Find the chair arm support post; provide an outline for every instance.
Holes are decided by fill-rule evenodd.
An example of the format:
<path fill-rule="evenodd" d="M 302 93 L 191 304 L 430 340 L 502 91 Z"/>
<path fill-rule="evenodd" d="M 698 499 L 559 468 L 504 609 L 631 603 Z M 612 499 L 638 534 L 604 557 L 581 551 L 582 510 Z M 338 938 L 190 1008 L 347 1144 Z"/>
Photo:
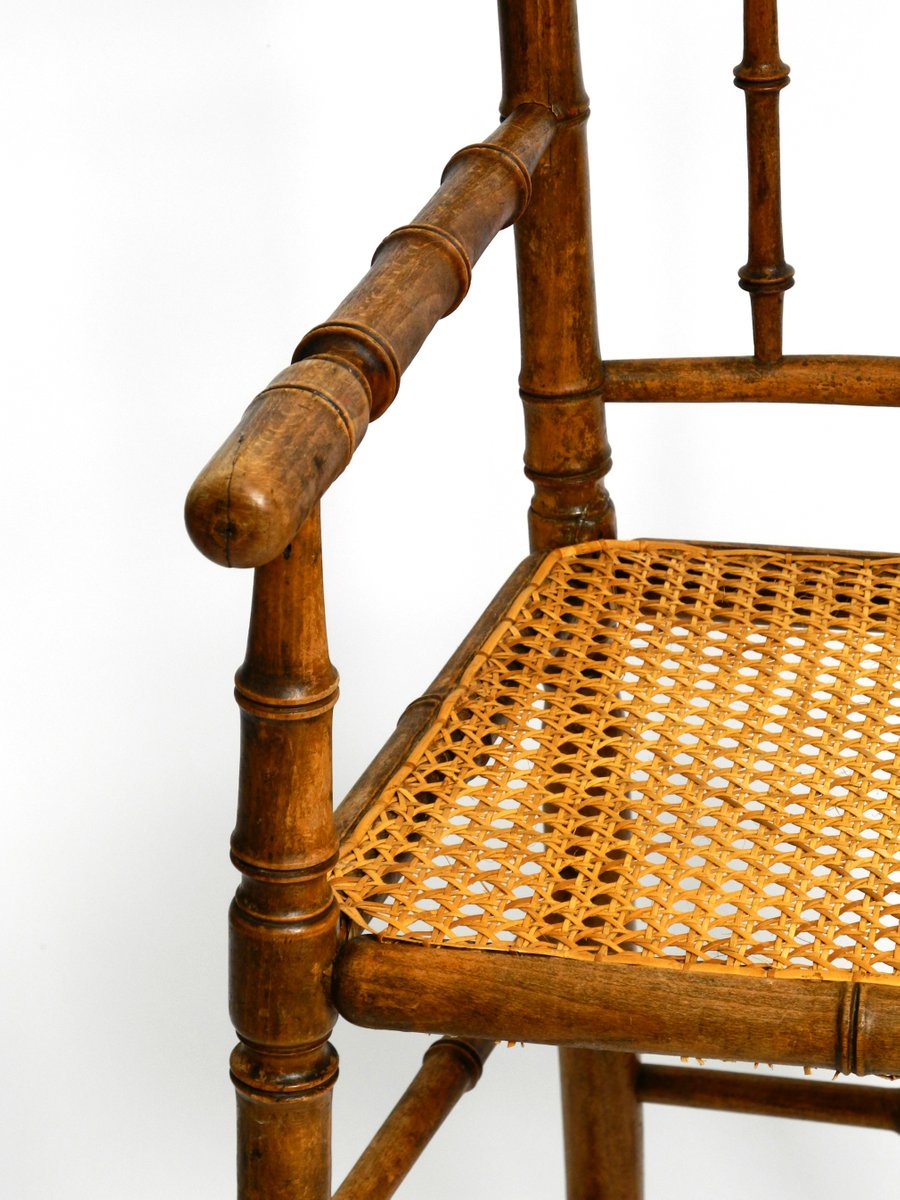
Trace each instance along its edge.
<path fill-rule="evenodd" d="M 328 658 L 323 611 L 319 520 L 316 508 L 285 553 L 256 572 L 246 659 L 235 680 L 242 732 L 238 816 L 232 840 L 232 859 L 243 875 L 230 914 L 230 1011 L 240 1042 L 230 1060 L 238 1104 L 238 1175 L 240 1200 L 330 1200 L 330 1106 L 338 1059 L 328 1040 L 336 1018 L 328 981 L 339 944 L 339 918 L 328 877 L 338 849 L 331 808 L 331 711 L 337 695 L 337 676 Z"/>
<path fill-rule="evenodd" d="M 292 365 L 263 390 L 194 483 L 187 500 L 186 519 L 191 538 L 205 555 L 224 566 L 261 566 L 279 555 L 327 488 L 347 465 L 370 421 L 382 413 L 396 396 L 401 376 L 437 322 L 456 308 L 466 294 L 474 265 L 498 231 L 519 218 L 531 199 L 531 177 L 556 132 L 558 119 L 548 107 L 533 102 L 519 107 L 483 142 L 463 148 L 449 161 L 439 190 L 410 223 L 395 230 L 377 248 L 370 271 L 324 324 L 315 327 L 300 341 Z"/>

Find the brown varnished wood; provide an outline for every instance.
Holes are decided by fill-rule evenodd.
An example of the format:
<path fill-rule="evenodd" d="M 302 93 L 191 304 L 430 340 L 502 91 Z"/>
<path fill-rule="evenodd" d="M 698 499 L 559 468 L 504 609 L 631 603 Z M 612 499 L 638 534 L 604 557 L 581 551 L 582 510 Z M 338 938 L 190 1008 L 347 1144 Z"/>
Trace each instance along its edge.
<path fill-rule="evenodd" d="M 468 289 L 472 268 L 498 231 L 518 218 L 531 197 L 531 175 L 556 132 L 557 121 L 548 107 L 529 103 L 518 107 L 484 142 L 464 148 L 452 157 L 444 171 L 441 188 L 410 222 L 391 233 L 377 248 L 370 271 L 342 302 L 324 325 L 315 327 L 299 342 L 294 361 L 324 353 L 345 357 L 373 379 L 373 417 L 379 416 L 395 397 L 400 377 L 437 321 L 457 307 Z M 380 354 L 385 358 L 380 373 L 372 370 L 371 357 Z"/>
<path fill-rule="evenodd" d="M 221 565 L 242 567 L 263 565 L 280 555 L 328 485 L 343 471 L 367 429 L 372 392 L 365 376 L 347 361 L 318 357 L 283 370 L 250 404 L 236 428 L 200 473 L 188 494 L 185 513 L 189 535 L 203 554 Z"/>
<path fill-rule="evenodd" d="M 900 989 L 883 985 L 722 973 L 556 959 L 543 956 L 407 944 L 360 937 L 346 944 L 336 965 L 334 998 L 342 1015 L 361 1025 L 422 1032 L 444 1031 L 455 1035 L 644 1052 L 823 1067 L 851 1074 L 900 1074 Z"/>
<path fill-rule="evenodd" d="M 781 207 L 779 107 L 779 93 L 789 83 L 789 68 L 780 58 L 778 42 L 777 0 L 744 0 L 744 53 L 742 61 L 734 70 L 735 84 L 745 92 L 747 131 L 749 214 L 749 249 L 747 262 L 739 271 L 740 285 L 750 293 L 755 357 L 762 362 L 776 362 L 782 355 L 783 294 L 793 283 L 793 269 L 784 259 Z"/>
<path fill-rule="evenodd" d="M 853 1085 L 778 1077 L 762 1071 L 753 1075 L 694 1067 L 641 1064 L 637 1074 L 637 1092 L 642 1102 L 705 1108 L 759 1115 L 777 1116 L 883 1129 L 900 1133 L 900 1093 L 894 1088 Z"/>
<path fill-rule="evenodd" d="M 284 370 L 251 404 L 240 424 L 197 479 L 188 498 L 188 528 L 202 552 L 224 565 L 245 566 L 277 556 L 325 487 L 345 468 L 365 432 L 369 418 L 370 391 L 367 376 L 343 359 L 313 356 Z M 532 441 L 532 461 L 547 466 L 538 447 L 551 445 L 562 424 L 589 469 L 608 469 L 609 455 L 595 438 L 598 420 L 602 423 L 601 395 L 603 402 L 777 402 L 888 406 L 900 405 L 900 358 L 890 356 L 796 355 L 768 364 L 751 357 L 605 360 L 601 391 L 589 396 L 539 398 L 524 395 Z M 557 481 L 557 489 L 577 491 L 588 485 L 581 474 Z M 566 526 L 572 535 L 594 536 L 577 518 Z"/>
<path fill-rule="evenodd" d="M 468 288 L 472 268 L 498 231 L 519 217 L 531 198 L 531 176 L 557 129 L 557 119 L 548 107 L 533 103 L 519 106 L 483 143 L 463 148 L 448 163 L 440 189 L 409 224 L 397 229 L 378 246 L 370 271 L 327 320 L 304 337 L 294 354 L 294 364 L 281 374 L 252 403 L 239 424 L 196 479 L 187 498 L 186 521 L 192 540 L 203 553 L 221 565 L 246 567 L 266 564 L 282 551 L 319 498 L 348 463 L 372 418 L 379 416 L 396 396 L 401 376 L 436 323 L 460 303 Z"/>
<path fill-rule="evenodd" d="M 604 363 L 603 397 L 608 402 L 773 402 L 862 405 L 891 407 L 900 405 L 900 358 L 885 356 L 815 355 L 811 356 L 785 356 L 774 364 L 763 364 L 751 357 L 609 360 Z"/>
<path fill-rule="evenodd" d="M 420 1070 L 336 1192 L 333 1200 L 389 1200 L 460 1098 L 478 1082 L 484 1062 L 495 1046 L 492 1042 L 442 1038 L 427 1049 Z"/>
<path fill-rule="evenodd" d="M 436 323 L 463 301 L 475 264 L 499 229 L 515 222 L 522 354 L 520 386 L 525 416 L 525 469 L 535 488 L 528 521 L 533 551 L 615 534 L 615 515 L 603 480 L 610 467 L 605 401 L 776 401 L 890 406 L 900 404 L 900 359 L 868 356 L 782 356 L 782 306 L 794 273 L 783 257 L 778 100 L 789 74 L 779 55 L 776 0 L 744 0 L 744 54 L 734 79 L 746 96 L 749 212 L 748 260 L 739 273 L 753 310 L 754 357 L 601 361 L 594 297 L 586 136 L 589 103 L 582 81 L 575 0 L 499 0 L 504 122 L 493 134 L 451 157 L 435 196 L 377 247 L 371 268 L 330 317 L 302 338 L 291 366 L 262 391 L 195 483 L 186 506 L 190 534 L 203 552 L 222 565 L 257 567 L 247 657 L 235 681 L 242 726 L 240 795 L 231 855 L 243 876 L 231 912 L 231 1011 L 240 1042 L 231 1059 L 238 1100 L 240 1200 L 330 1200 L 330 1102 L 338 1061 L 328 1040 L 338 1012 L 362 1026 L 451 1034 L 428 1051 L 422 1068 L 336 1195 L 341 1200 L 391 1196 L 455 1102 L 475 1081 L 494 1039 L 558 1044 L 560 1056 L 569 1200 L 640 1200 L 641 1100 L 796 1116 L 898 1129 L 898 1105 L 891 1093 L 706 1071 L 640 1066 L 637 1051 L 800 1064 L 859 1074 L 900 1072 L 900 989 L 882 984 L 628 965 L 377 941 L 340 922 L 327 878 L 339 845 L 414 749 L 535 564 L 523 563 L 425 694 L 409 706 L 386 745 L 332 817 L 330 723 L 338 679 L 328 657 L 322 596 L 318 500 L 355 453 L 369 422 L 392 403 L 404 372 Z"/>
<path fill-rule="evenodd" d="M 636 1089 L 638 1061 L 634 1055 L 593 1049 L 565 1047 L 560 1050 L 560 1066 L 567 1189 L 567 1200 L 643 1200 L 642 1161 L 642 1115 Z"/>
<path fill-rule="evenodd" d="M 614 534 L 614 512 L 603 481 L 611 463 L 600 390 L 602 379 L 594 289 L 586 128 L 589 109 L 581 73 L 576 6 L 573 0 L 500 0 L 499 6 L 504 87 L 501 112 L 528 101 L 549 105 L 561 120 L 559 131 L 536 173 L 531 204 L 516 228 L 522 358 L 520 381 L 526 428 L 525 469 L 535 488 L 529 516 L 532 547 L 540 549 Z"/>
<path fill-rule="evenodd" d="M 238 1175 L 240 1200 L 330 1200 L 330 1094 L 337 1072 L 337 1056 L 327 1041 L 336 1016 L 327 983 L 339 936 L 338 914 L 327 877 L 338 847 L 331 812 L 331 712 L 337 693 L 337 676 L 328 658 L 324 623 L 319 520 L 316 508 L 285 553 L 256 572 L 246 660 L 236 676 L 236 697 L 241 708 L 242 739 L 238 815 L 232 842 L 232 857 L 243 876 L 231 909 L 230 987 L 232 1020 L 241 1040 L 231 1059 L 238 1101 Z"/>

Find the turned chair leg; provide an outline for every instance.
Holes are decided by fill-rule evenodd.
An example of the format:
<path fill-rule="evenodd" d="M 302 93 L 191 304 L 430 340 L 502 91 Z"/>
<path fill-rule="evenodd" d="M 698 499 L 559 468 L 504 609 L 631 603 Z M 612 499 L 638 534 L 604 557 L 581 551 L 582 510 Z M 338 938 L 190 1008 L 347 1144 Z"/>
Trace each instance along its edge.
<path fill-rule="evenodd" d="M 561 1048 L 559 1052 L 567 1187 L 567 1200 L 643 1200 L 642 1164 L 642 1121 L 640 1105 L 635 1089 L 638 1059 L 632 1054 L 581 1048 Z"/>
<path fill-rule="evenodd" d="M 327 653 L 322 590 L 319 515 L 315 509 L 284 553 L 256 571 L 247 655 L 237 675 L 235 693 L 241 712 L 242 741 L 238 812 L 231 857 L 243 876 L 230 913 L 230 1012 L 241 1043 L 230 1060 L 238 1101 L 238 1200 L 330 1200 L 330 1094 L 337 1075 L 337 1056 L 327 1040 L 337 1018 L 328 983 L 339 942 L 339 916 L 328 879 L 338 848 L 331 803 L 331 713 L 337 694 L 337 677 Z"/>

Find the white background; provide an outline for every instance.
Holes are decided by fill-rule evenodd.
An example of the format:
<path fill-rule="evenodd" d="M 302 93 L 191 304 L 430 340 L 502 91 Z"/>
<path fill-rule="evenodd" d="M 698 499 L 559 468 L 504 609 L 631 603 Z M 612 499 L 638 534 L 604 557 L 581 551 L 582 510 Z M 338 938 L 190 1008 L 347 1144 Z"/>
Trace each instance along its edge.
<path fill-rule="evenodd" d="M 0 1192 L 16 1200 L 205 1200 L 232 1194 L 232 1101 L 225 1063 L 233 1039 L 225 1009 L 225 910 L 237 878 L 226 860 L 235 793 L 237 726 L 229 679 L 242 654 L 250 576 L 207 564 L 183 535 L 180 504 L 191 479 L 255 394 L 287 361 L 300 334 L 327 315 L 363 272 L 380 237 L 419 210 L 453 150 L 493 129 L 500 88 L 494 6 L 486 0 L 443 2 L 132 0 L 5 0 L 1 56 L 3 265 L 2 314 L 4 660 L 0 1144 Z M 526 549 L 511 234 L 488 250 L 465 306 L 438 328 L 324 507 L 332 653 L 344 681 L 337 719 L 337 794 L 345 790 Z M 586 80 L 593 99 L 592 148 L 602 345 L 607 356 L 747 353 L 750 306 L 735 277 L 746 251 L 743 103 L 729 76 L 742 51 L 738 1 L 582 3 Z M 798 279 L 786 302 L 788 352 L 896 352 L 896 5 L 885 1 L 783 0 L 781 48 L 795 79 L 782 102 L 786 248 Z M 840 409 L 615 409 L 609 417 L 620 533 L 898 549 L 896 526 L 898 413 Z M 649 1198 L 870 1196 L 898 1169 L 895 1141 L 886 1134 L 650 1108 L 647 1113 Z M 500 1050 L 400 1195 L 541 1197 L 562 1194 L 554 1053 L 543 1048 Z M 334 1035 L 344 1063 L 335 1100 L 338 1178 L 413 1072 L 425 1039 L 360 1032 L 341 1024 Z"/>

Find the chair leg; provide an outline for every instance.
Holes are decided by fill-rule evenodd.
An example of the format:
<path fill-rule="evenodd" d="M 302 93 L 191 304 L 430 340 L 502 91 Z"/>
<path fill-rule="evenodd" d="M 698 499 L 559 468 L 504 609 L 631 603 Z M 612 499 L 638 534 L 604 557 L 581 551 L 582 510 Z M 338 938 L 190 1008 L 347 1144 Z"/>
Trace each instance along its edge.
<path fill-rule="evenodd" d="M 631 1054 L 582 1048 L 561 1048 L 559 1052 L 568 1200 L 643 1200 L 642 1162 L 642 1116 L 635 1089 L 638 1059 Z"/>
<path fill-rule="evenodd" d="M 328 1046 L 324 1054 L 322 1091 L 310 1085 L 308 1094 L 278 1099 L 259 1090 L 244 1089 L 237 1077 L 238 1137 L 237 1157 L 238 1195 L 241 1200 L 327 1200 L 331 1195 L 331 1089 L 336 1073 L 336 1057 Z M 239 1047 L 235 1057 L 243 1057 L 245 1052 Z"/>
<path fill-rule="evenodd" d="M 237 822 L 232 839 L 232 860 L 243 876 L 230 912 L 230 1013 L 240 1043 L 230 1061 L 238 1101 L 238 1193 L 240 1200 L 330 1200 L 330 1094 L 337 1075 L 337 1056 L 327 1040 L 338 1016 L 330 995 L 330 974 L 340 941 L 339 916 L 327 876 L 339 849 L 331 805 L 331 712 L 337 693 L 337 677 L 328 657 L 324 628 L 318 511 L 314 512 L 282 555 L 256 571 L 247 656 L 236 678 L 235 694 L 241 710 L 241 766 Z"/>

